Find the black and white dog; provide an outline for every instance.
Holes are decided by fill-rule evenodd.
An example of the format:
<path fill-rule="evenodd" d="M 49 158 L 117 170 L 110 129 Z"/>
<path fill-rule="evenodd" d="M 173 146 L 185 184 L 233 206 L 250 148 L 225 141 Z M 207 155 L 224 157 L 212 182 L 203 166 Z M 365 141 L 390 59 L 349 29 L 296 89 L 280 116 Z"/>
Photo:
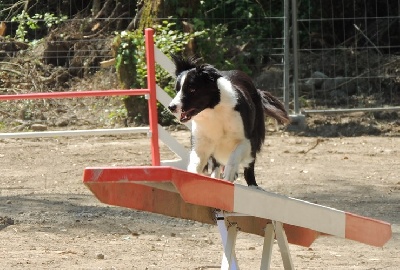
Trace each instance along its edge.
<path fill-rule="evenodd" d="M 257 186 L 254 169 L 256 154 L 260 151 L 265 138 L 265 124 L 264 113 L 276 119 L 281 123 L 289 123 L 289 117 L 282 103 L 269 93 L 256 89 L 250 77 L 243 72 L 237 70 L 225 71 L 220 71 L 208 64 L 198 64 L 198 59 L 191 57 L 187 58 L 173 55 L 172 58 L 176 68 L 176 82 L 175 89 L 177 93 L 169 106 L 169 110 L 174 113 L 180 113 L 180 122 L 186 122 L 192 119 L 192 148 L 189 159 L 188 172 L 202 173 L 210 158 L 224 166 L 224 179 L 234 182 L 240 165 L 244 166 L 244 178 L 249 186 Z"/>

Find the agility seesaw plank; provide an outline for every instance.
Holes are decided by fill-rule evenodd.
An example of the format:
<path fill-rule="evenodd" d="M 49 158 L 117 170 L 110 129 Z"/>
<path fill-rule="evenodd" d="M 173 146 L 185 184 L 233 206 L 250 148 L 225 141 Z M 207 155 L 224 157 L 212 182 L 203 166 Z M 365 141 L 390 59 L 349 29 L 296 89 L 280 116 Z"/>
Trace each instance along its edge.
<path fill-rule="evenodd" d="M 180 218 L 189 219 L 205 223 L 215 224 L 213 210 L 218 209 L 228 212 L 240 213 L 242 215 L 228 215 L 228 222 L 238 222 L 241 231 L 264 236 L 264 227 L 273 220 L 283 222 L 289 243 L 305 246 L 310 246 L 317 237 L 322 234 L 331 235 L 353 240 L 366 244 L 379 247 L 383 246 L 391 237 L 391 224 L 382 221 L 365 217 L 273 193 L 196 174 L 170 167 L 155 166 L 139 167 L 110 167 L 86 168 L 84 172 L 84 182 L 100 201 L 107 204 L 131 208 Z"/>

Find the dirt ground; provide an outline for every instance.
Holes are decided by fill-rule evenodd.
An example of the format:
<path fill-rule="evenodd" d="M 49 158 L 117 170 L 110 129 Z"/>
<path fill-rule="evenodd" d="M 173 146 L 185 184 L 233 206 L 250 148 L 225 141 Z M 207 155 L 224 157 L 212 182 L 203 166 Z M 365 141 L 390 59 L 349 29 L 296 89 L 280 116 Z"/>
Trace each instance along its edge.
<path fill-rule="evenodd" d="M 90 166 L 150 165 L 149 139 L 142 135 L 133 134 L 117 136 L 55 138 L 41 139 L 0 139 L 0 269 L 219 269 L 222 253 L 220 241 L 216 226 L 206 225 L 191 221 L 182 220 L 101 204 L 82 183 L 83 168 Z M 398 136 L 321 137 L 296 135 L 283 132 L 270 132 L 256 166 L 256 173 L 260 186 L 270 191 L 390 222 L 393 230 L 393 237 L 382 249 L 334 237 L 321 237 L 309 248 L 290 245 L 293 261 L 296 269 L 399 269 L 400 257 L 400 153 Z M 240 267 L 244 269 L 259 269 L 263 241 L 262 237 L 239 233 L 236 251 Z M 273 254 L 272 269 L 283 269 L 278 247 L 275 243 Z M 172 134 L 184 144 L 188 145 L 190 134 L 186 131 L 177 131 Z M 162 159 L 169 159 L 174 155 L 162 144 Z"/>

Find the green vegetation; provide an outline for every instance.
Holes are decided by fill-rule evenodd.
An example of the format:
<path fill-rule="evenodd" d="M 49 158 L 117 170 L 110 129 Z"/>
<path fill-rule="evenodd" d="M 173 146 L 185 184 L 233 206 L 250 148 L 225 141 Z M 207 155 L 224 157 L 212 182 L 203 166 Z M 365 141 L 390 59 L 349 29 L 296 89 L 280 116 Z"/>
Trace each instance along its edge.
<path fill-rule="evenodd" d="M 21 41 L 30 42 L 26 37 L 29 30 L 37 30 L 43 28 L 49 31 L 53 27 L 61 23 L 67 19 L 67 16 L 63 15 L 57 16 L 53 14 L 47 12 L 43 14 L 35 14 L 31 17 L 27 12 L 23 11 L 21 13 L 11 18 L 11 22 L 17 22 L 18 26 L 15 34 L 15 38 Z"/>

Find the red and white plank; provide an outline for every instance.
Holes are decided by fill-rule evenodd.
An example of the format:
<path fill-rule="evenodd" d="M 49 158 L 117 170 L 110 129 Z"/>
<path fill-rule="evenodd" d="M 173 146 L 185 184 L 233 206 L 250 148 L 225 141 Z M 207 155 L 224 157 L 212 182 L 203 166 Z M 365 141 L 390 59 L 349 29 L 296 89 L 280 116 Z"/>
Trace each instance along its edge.
<path fill-rule="evenodd" d="M 170 215 L 176 211 L 170 207 L 171 201 L 181 199 L 188 204 L 219 209 L 230 212 L 241 213 L 250 217 L 231 217 L 242 220 L 251 220 L 250 225 L 256 228 L 265 226 L 268 220 L 278 221 L 284 223 L 289 242 L 306 246 L 311 244 L 320 233 L 341 237 L 374 246 L 383 246 L 391 237 L 391 224 L 382 221 L 361 216 L 316 204 L 232 183 L 225 181 L 187 172 L 176 168 L 159 166 L 146 166 L 144 167 L 136 167 L 86 168 L 84 174 L 84 182 L 101 201 L 111 204 L 147 211 Z M 172 215 L 182 217 L 187 209 L 181 203 L 176 205 L 181 215 Z M 157 198 L 149 198 L 149 196 L 157 196 Z M 190 214 L 190 218 L 197 217 Z"/>

